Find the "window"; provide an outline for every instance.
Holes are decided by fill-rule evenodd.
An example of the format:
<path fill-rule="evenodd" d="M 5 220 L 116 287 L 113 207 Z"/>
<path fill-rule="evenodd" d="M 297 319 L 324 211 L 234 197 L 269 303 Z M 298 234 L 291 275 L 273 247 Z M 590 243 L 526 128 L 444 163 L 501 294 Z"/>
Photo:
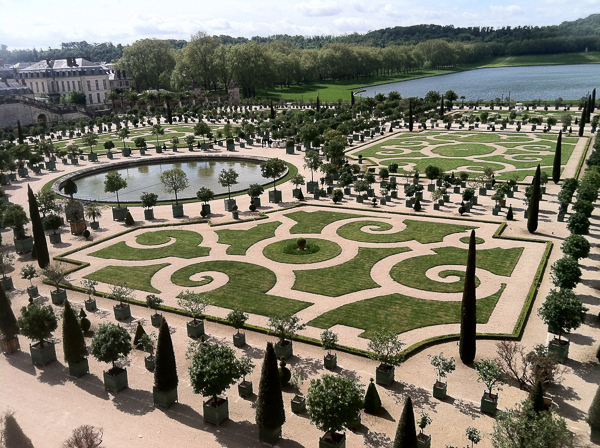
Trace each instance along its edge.
<path fill-rule="evenodd" d="M 90 104 L 93 104 L 93 98 L 92 94 L 89 94 L 89 100 Z"/>
<path fill-rule="evenodd" d="M 106 90 L 107 88 L 107 84 L 106 79 L 103 79 L 103 89 Z"/>
<path fill-rule="evenodd" d="M 81 82 L 82 81 L 78 81 L 78 90 L 81 91 L 82 91 Z"/>
<path fill-rule="evenodd" d="M 70 85 L 70 81 L 67 81 L 67 91 L 70 91 L 71 89 Z"/>
<path fill-rule="evenodd" d="M 36 88 L 36 92 L 39 92 L 39 89 L 38 82 L 35 83 Z"/>
<path fill-rule="evenodd" d="M 89 79 L 87 82 L 87 90 L 89 91 L 93 90 L 91 88 L 91 82 Z"/>
<path fill-rule="evenodd" d="M 100 103 L 101 103 L 101 98 L 100 93 L 97 93 L 97 102 Z"/>
<path fill-rule="evenodd" d="M 45 83 L 42 83 L 42 91 L 45 92 Z"/>
<path fill-rule="evenodd" d="M 65 92 L 65 82 L 63 81 L 61 81 L 62 87 L 62 91 Z"/>
<path fill-rule="evenodd" d="M 95 80 L 95 84 L 96 90 L 100 90 L 99 87 L 99 80 Z"/>

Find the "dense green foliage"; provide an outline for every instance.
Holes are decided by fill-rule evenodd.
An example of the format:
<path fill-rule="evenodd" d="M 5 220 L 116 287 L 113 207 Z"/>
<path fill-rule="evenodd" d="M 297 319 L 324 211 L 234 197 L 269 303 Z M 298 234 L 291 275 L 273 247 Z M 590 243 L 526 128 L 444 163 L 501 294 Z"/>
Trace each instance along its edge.
<path fill-rule="evenodd" d="M 398 425 L 393 445 L 393 448 L 417 448 L 417 439 L 414 413 L 411 396 L 407 396 Z"/>
<path fill-rule="evenodd" d="M 77 364 L 83 361 L 87 355 L 87 348 L 82 330 L 80 326 L 75 312 L 67 299 L 65 303 L 63 318 L 62 337 L 65 363 L 73 364 Z"/>
<path fill-rule="evenodd" d="M 166 392 L 170 391 L 178 386 L 178 379 L 176 361 L 172 340 L 167 321 L 163 318 L 159 331 L 155 359 L 154 382 L 154 387 L 161 391 Z"/>
<path fill-rule="evenodd" d="M 381 400 L 374 382 L 373 378 L 371 378 L 370 383 L 367 389 L 364 402 L 364 408 L 366 412 L 373 414 L 377 413 L 381 408 Z"/>
<path fill-rule="evenodd" d="M 95 334 L 91 344 L 91 353 L 99 362 L 111 363 L 114 369 L 115 363 L 120 357 L 125 357 L 130 353 L 132 348 L 131 341 L 131 337 L 124 327 L 110 323 L 108 324 L 101 324 Z"/>
<path fill-rule="evenodd" d="M 583 305 L 574 292 L 570 289 L 563 289 L 558 291 L 553 289 L 549 293 L 544 302 L 538 311 L 539 315 L 545 323 L 558 332 L 559 339 L 564 332 L 568 332 L 575 330 L 581 326 L 585 319 L 586 313 L 589 309 Z"/>
<path fill-rule="evenodd" d="M 0 286 L 0 338 L 9 340 L 14 338 L 18 334 L 19 330 L 17 325 L 17 321 L 11 306 L 10 300 L 1 283 Z"/>
<path fill-rule="evenodd" d="M 226 345 L 198 343 L 192 355 L 192 362 L 189 368 L 190 380 L 194 393 L 206 396 L 210 396 L 214 399 L 220 394 L 236 382 L 242 375 L 240 360 L 237 359 L 235 351 Z"/>
<path fill-rule="evenodd" d="M 476 306 L 477 308 L 475 275 L 476 267 L 476 251 L 475 230 L 471 230 L 466 271 L 464 283 L 461 311 L 461 321 L 459 347 L 460 358 L 464 364 L 471 364 L 475 358 L 476 350 L 476 327 L 477 323 Z"/>
<path fill-rule="evenodd" d="M 58 322 L 51 305 L 44 306 L 39 303 L 35 302 L 27 306 L 21 307 L 21 316 L 16 320 L 21 334 L 30 339 L 39 342 L 42 346 L 45 339 L 49 337 L 54 330 L 58 327 Z"/>
<path fill-rule="evenodd" d="M 36 246 L 36 251 L 38 264 L 41 269 L 45 268 L 50 262 L 50 258 L 46 238 L 42 221 L 40 215 L 36 198 L 29 184 L 28 187 L 28 197 L 30 217 L 32 225 L 32 231 L 34 238 L 34 242 Z"/>
<path fill-rule="evenodd" d="M 272 343 L 268 341 L 267 345 L 261 371 L 258 395 L 256 403 L 256 422 L 259 427 L 270 429 L 275 429 L 282 426 L 285 421 L 285 413 L 281 386 L 274 347 Z"/>

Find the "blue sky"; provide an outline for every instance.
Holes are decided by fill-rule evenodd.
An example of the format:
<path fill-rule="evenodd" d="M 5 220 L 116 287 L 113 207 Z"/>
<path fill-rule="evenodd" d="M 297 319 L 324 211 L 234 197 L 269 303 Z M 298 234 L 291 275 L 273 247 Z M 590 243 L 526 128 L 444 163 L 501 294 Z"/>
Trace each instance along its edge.
<path fill-rule="evenodd" d="M 161 0 L 0 0 L 0 43 L 13 48 L 37 48 L 58 47 L 60 43 L 72 41 L 105 42 L 128 44 L 147 37 L 189 39 L 190 35 L 200 31 L 213 35 L 223 34 L 248 37 L 277 34 L 326 35 L 339 35 L 365 32 L 387 27 L 412 25 L 425 23 L 460 26 L 487 26 L 550 25 L 585 17 L 598 11 L 599 0 L 511 0 L 461 0 L 424 2 L 412 0 L 219 0 L 214 1 L 182 0 L 169 1 Z"/>

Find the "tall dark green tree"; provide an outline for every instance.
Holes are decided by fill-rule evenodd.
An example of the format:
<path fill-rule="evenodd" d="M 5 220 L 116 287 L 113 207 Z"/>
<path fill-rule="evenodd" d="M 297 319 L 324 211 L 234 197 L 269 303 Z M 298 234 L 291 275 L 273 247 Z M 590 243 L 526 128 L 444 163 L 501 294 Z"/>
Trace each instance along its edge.
<path fill-rule="evenodd" d="M 320 110 L 320 100 L 319 96 L 317 96 L 316 105 L 316 111 L 319 112 Z"/>
<path fill-rule="evenodd" d="M 377 413 L 381 408 L 381 400 L 374 382 L 373 378 L 371 378 L 370 383 L 367 389 L 364 402 L 364 408 L 366 412 L 373 414 Z"/>
<path fill-rule="evenodd" d="M 590 426 L 592 430 L 592 437 L 594 436 L 594 432 L 598 436 L 600 436 L 600 387 L 598 387 L 588 412 L 587 422 Z"/>
<path fill-rule="evenodd" d="M 469 364 L 473 362 L 476 352 L 476 327 L 477 323 L 476 314 L 476 243 L 475 230 L 471 230 L 466 270 L 461 307 L 461 321 L 459 345 L 459 354 L 461 359 L 464 364 Z"/>
<path fill-rule="evenodd" d="M 355 92 L 351 91 L 351 105 L 353 106 L 355 103 L 355 98 L 354 93 Z"/>
<path fill-rule="evenodd" d="M 538 413 L 545 411 L 544 400 L 544 391 L 542 381 L 538 380 L 535 385 L 531 393 L 530 398 L 533 404 L 533 409 Z"/>
<path fill-rule="evenodd" d="M 562 150 L 562 130 L 560 130 L 557 141 L 554 159 L 553 166 L 552 179 L 555 184 L 558 184 L 560 177 L 561 164 Z"/>
<path fill-rule="evenodd" d="M 154 385 L 160 392 L 169 392 L 178 386 L 178 379 L 176 361 L 172 340 L 167 321 L 163 318 L 160 326 L 155 357 Z"/>
<path fill-rule="evenodd" d="M 579 138 L 583 136 L 585 124 L 587 116 L 587 103 L 584 103 L 581 118 L 579 122 L 579 134 L 578 132 Z"/>
<path fill-rule="evenodd" d="M 28 195 L 30 218 L 32 225 L 32 229 L 38 264 L 41 269 L 47 267 L 50 262 L 50 258 L 45 234 L 36 198 L 29 184 L 28 187 Z"/>
<path fill-rule="evenodd" d="M 408 396 L 401 415 L 394 440 L 393 448 L 417 448 L 417 439 L 414 413 L 411 396 Z"/>
<path fill-rule="evenodd" d="M 591 108 L 590 113 L 593 113 L 595 109 L 596 95 L 596 88 L 594 88 L 592 94 Z"/>
<path fill-rule="evenodd" d="M 443 119 L 445 111 L 444 108 L 444 95 L 441 96 L 440 109 L 440 117 Z"/>
<path fill-rule="evenodd" d="M 258 395 L 256 405 L 256 422 L 258 426 L 269 430 L 273 430 L 282 426 L 285 421 L 285 413 L 283 400 L 276 355 L 272 343 L 268 341 L 262 368 Z"/>
<path fill-rule="evenodd" d="M 77 317 L 68 300 L 66 300 L 64 309 L 62 333 L 64 356 L 64 360 L 69 364 L 78 364 L 84 360 L 87 354 L 87 349 L 83 333 L 78 321 Z"/>
<path fill-rule="evenodd" d="M 539 205 L 541 197 L 541 172 L 540 165 L 538 164 L 534 178 L 532 191 L 528 209 L 528 215 L 527 228 L 530 233 L 534 233 L 538 229 L 539 209 Z"/>
<path fill-rule="evenodd" d="M 10 301 L 1 283 L 0 284 L 0 337 L 5 340 L 11 340 L 15 338 L 19 332 L 15 315 L 11 307 Z"/>
<path fill-rule="evenodd" d="M 413 113 L 412 102 L 413 101 L 409 100 L 409 121 L 408 128 L 411 133 L 413 130 L 414 125 L 413 118 Z"/>
<path fill-rule="evenodd" d="M 274 120 L 275 118 L 275 111 L 273 106 L 273 102 L 271 100 L 270 109 L 270 116 L 271 120 Z"/>
<path fill-rule="evenodd" d="M 22 129 L 19 119 L 17 122 L 17 140 L 20 145 L 24 144 L 24 138 Z"/>
<path fill-rule="evenodd" d="M 591 114 L 593 110 L 592 98 L 591 95 L 588 95 L 587 101 L 586 116 L 586 123 L 590 123 L 591 119 Z"/>

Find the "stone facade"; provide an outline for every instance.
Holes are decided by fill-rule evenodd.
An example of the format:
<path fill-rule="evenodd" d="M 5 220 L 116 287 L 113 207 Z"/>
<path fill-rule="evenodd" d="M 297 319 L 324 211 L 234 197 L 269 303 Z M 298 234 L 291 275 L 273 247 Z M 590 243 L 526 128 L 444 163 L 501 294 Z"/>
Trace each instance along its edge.
<path fill-rule="evenodd" d="M 10 97 L 8 96 L 0 98 L 0 128 L 7 128 L 9 125 L 16 129 L 18 120 L 23 125 L 30 126 L 28 125 L 36 124 L 40 121 L 44 121 L 49 124 L 72 119 L 77 121 L 81 118 L 89 119 L 88 115 L 73 106 L 57 107 L 53 107 L 44 103 L 27 98 L 15 95 Z"/>

